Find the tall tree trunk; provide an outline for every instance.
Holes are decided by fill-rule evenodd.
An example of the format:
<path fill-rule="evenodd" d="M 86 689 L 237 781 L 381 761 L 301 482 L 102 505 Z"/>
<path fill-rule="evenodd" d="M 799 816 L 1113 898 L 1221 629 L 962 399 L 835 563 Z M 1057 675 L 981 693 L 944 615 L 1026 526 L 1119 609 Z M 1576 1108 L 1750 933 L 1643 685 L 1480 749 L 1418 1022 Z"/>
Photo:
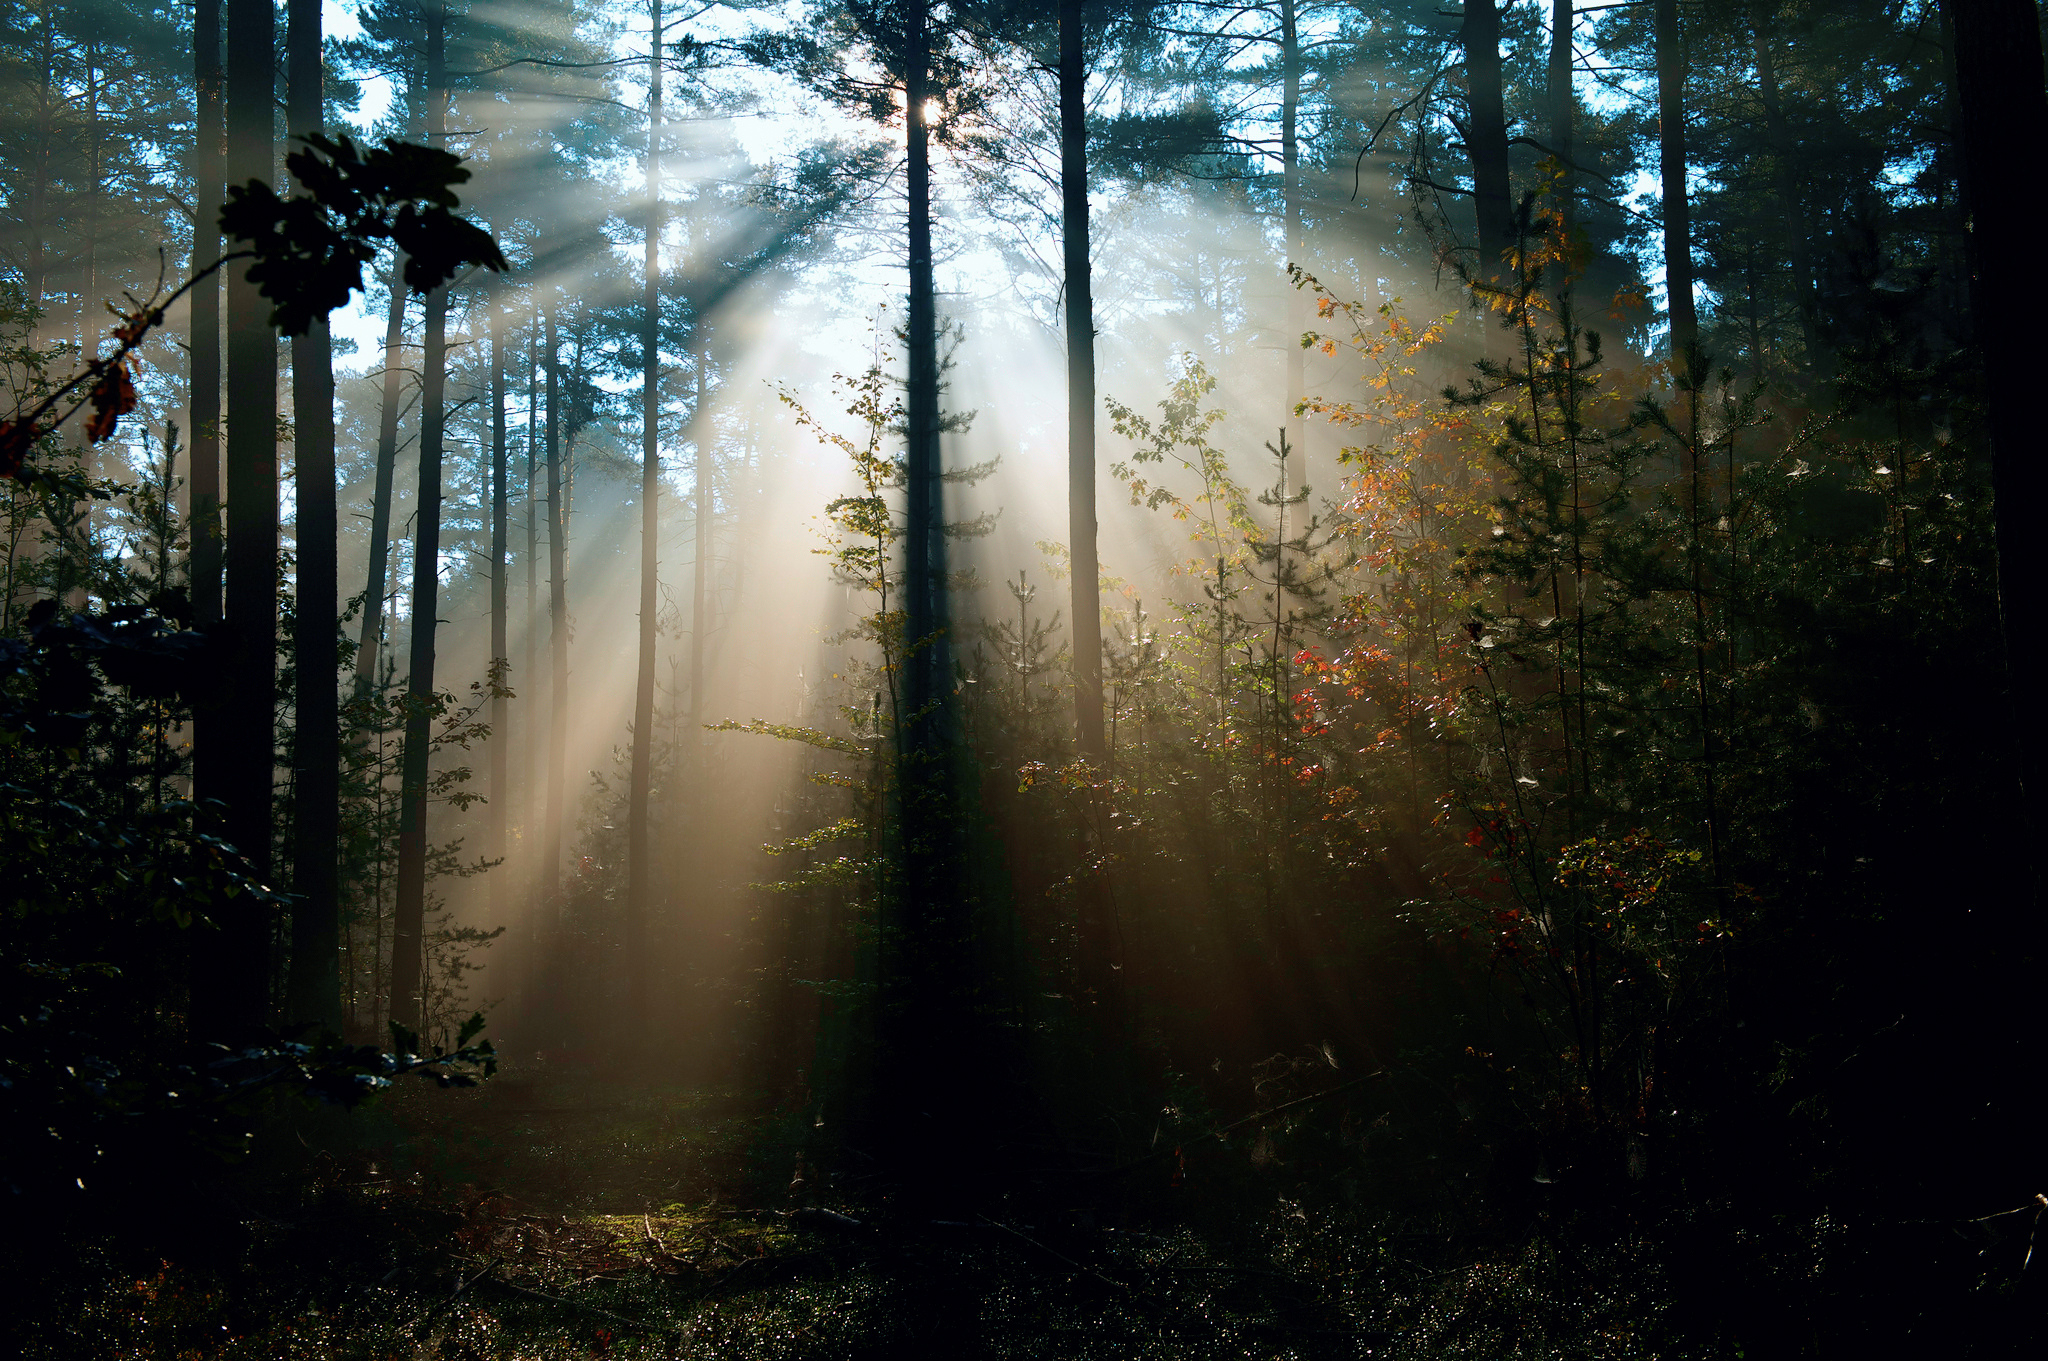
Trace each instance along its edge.
<path fill-rule="evenodd" d="M 1513 245 L 1509 153 L 1500 58 L 1500 19 L 1495 0 L 1467 0 L 1460 34 L 1466 57 L 1469 109 L 1467 149 L 1473 177 L 1478 259 L 1473 278 L 1483 290 L 1497 290 L 1506 284 L 1505 256 Z M 1490 312 L 1484 318 L 1486 351 L 1498 360 L 1504 359 L 1510 347 L 1509 337 Z"/>
<path fill-rule="evenodd" d="M 547 758 L 547 804 L 540 878 L 549 906 L 558 908 L 562 885 L 562 862 L 566 808 L 566 775 L 569 618 L 566 595 L 566 527 L 560 447 L 559 354 L 555 307 L 550 303 L 545 319 L 546 407 L 546 456 L 550 575 L 550 707 Z"/>
<path fill-rule="evenodd" d="M 1791 134 L 1785 117 L 1774 58 L 1769 40 L 1770 8 L 1759 0 L 1751 9 L 1753 44 L 1760 98 L 1763 105 L 1770 144 L 1777 211 L 1784 230 L 1806 363 L 1811 367 L 1818 359 L 1813 267 L 1806 220 L 1800 205 Z"/>
<path fill-rule="evenodd" d="M 338 565 L 332 355 L 329 329 L 324 316 L 292 343 L 293 417 L 297 542 L 294 842 L 291 963 L 287 987 L 287 1019 L 340 1031 L 338 866 L 340 757 L 336 698 Z M 288 15 L 288 129 L 295 138 L 321 131 L 323 107 L 320 0 L 290 0 Z"/>
<path fill-rule="evenodd" d="M 1558 184 L 1558 211 L 1568 226 L 1574 219 L 1575 97 L 1574 0 L 1552 0 L 1547 68 L 1547 95 L 1551 151 L 1560 164 L 1560 178 Z"/>
<path fill-rule="evenodd" d="M 1685 115 L 1683 97 L 1686 64 L 1676 0 L 1654 0 L 1653 18 L 1658 90 L 1660 165 L 1664 245 L 1671 355 L 1679 372 L 1688 372 L 1697 351 L 1698 331 L 1691 246 L 1689 201 L 1686 179 Z"/>
<path fill-rule="evenodd" d="M 1091 234 L 1087 148 L 1086 61 L 1083 0 L 1061 0 L 1059 75 L 1063 252 L 1066 295 L 1069 525 L 1074 691 L 1078 748 L 1084 758 L 1099 765 L 1105 760 L 1096 492 L 1095 339 L 1092 311 Z"/>
<path fill-rule="evenodd" d="M 2037 647 L 2030 611 L 2047 593 L 2034 521 L 2048 495 L 2048 464 L 2040 456 L 2034 385 L 2036 342 L 2028 308 L 2016 302 L 2012 270 L 2036 256 L 2041 223 L 2036 204 L 2044 157 L 2038 135 L 2048 124 L 2038 12 L 2034 0 L 1944 0 L 1953 31 L 1957 94 L 1961 117 L 1962 193 L 1967 212 L 1974 339 L 1984 367 L 1987 434 L 1991 445 L 1999 603 L 2005 636 L 2008 683 L 2017 694 Z M 2037 723 L 2020 722 L 2024 745 L 2019 761 L 2026 805 L 2037 815 L 2043 800 L 2042 744 Z M 2038 928 L 2030 919 L 2025 947 L 2030 955 L 2038 950 Z"/>
<path fill-rule="evenodd" d="M 924 746 L 924 735 L 942 731 L 938 710 L 944 706 L 949 651 L 943 633 L 946 616 L 936 317 L 931 228 L 931 168 L 926 104 L 930 97 L 929 0 L 911 0 L 905 61 L 908 219 L 907 392 L 905 576 L 908 644 L 916 651 L 906 664 L 910 713 L 919 714 L 912 746 Z"/>
<path fill-rule="evenodd" d="M 964 1188 L 969 1175 L 963 1154 L 985 1086 L 969 1076 L 987 1067 L 990 1052 L 974 1040 L 972 896 L 962 852 L 966 808 L 952 682 L 941 457 L 940 381 L 932 245 L 930 133 L 925 104 L 932 98 L 930 4 L 916 0 L 908 8 L 904 50 L 908 267 L 905 516 L 906 715 L 899 759 L 901 887 L 890 906 L 877 973 L 884 1019 L 879 1041 L 876 1137 L 884 1141 L 903 1190 L 931 1204 L 950 1200 Z M 922 1099 L 934 1072 L 962 1075 L 945 1104 Z"/>
<path fill-rule="evenodd" d="M 540 924 L 545 892 L 537 877 L 535 824 L 540 805 L 535 795 L 542 767 L 538 704 L 541 694 L 535 651 L 540 630 L 538 599 L 539 566 L 536 485 L 538 473 L 540 327 L 538 313 L 529 307 L 528 323 L 531 328 L 526 368 L 527 414 L 525 434 L 524 559 L 525 607 L 520 675 L 526 700 L 520 707 L 521 851 L 517 869 L 526 894 L 526 949 L 523 978 L 525 1004 L 530 1011 L 538 999 L 540 980 Z"/>
<path fill-rule="evenodd" d="M 189 492 L 189 579 L 194 621 L 202 629 L 218 624 L 222 616 L 221 465 L 221 279 L 213 275 L 196 285 L 190 295 L 190 379 L 188 400 L 191 466 Z M 196 111 L 194 170 L 195 215 L 192 266 L 195 273 L 213 265 L 220 257 L 221 237 L 218 219 L 225 192 L 221 0 L 196 0 L 194 24 Z M 207 750 L 212 714 L 195 714 L 195 779 L 201 796 L 211 796 L 205 785 L 211 773 Z"/>
<path fill-rule="evenodd" d="M 494 275 L 488 297 L 489 382 L 491 394 L 490 623 L 493 678 L 490 701 L 488 855 L 502 864 L 490 877 L 489 898 L 494 919 L 501 919 L 506 899 L 508 828 L 512 795 L 510 776 L 508 596 L 508 456 L 505 406 L 507 395 L 502 285 Z"/>
<path fill-rule="evenodd" d="M 650 811 L 659 592 L 658 573 L 660 268 L 659 241 L 662 224 L 660 153 L 663 120 L 661 49 L 663 14 L 661 0 L 651 0 L 649 127 L 647 161 L 647 219 L 644 247 L 641 538 L 637 668 L 629 784 L 627 950 L 629 1043 L 643 1033 L 647 1024 L 651 977 L 647 938 L 653 888 Z"/>
<path fill-rule="evenodd" d="M 266 304 L 244 266 L 232 269 L 226 287 L 226 500 L 224 700 L 210 735 L 218 755 L 210 761 L 209 792 L 226 805 L 225 833 L 256 878 L 267 881 L 271 870 L 277 586 L 276 347 Z M 243 895 L 219 907 L 219 930 L 206 947 L 193 998 L 193 1032 L 206 1039 L 243 1037 L 264 1023 L 268 1012 L 271 922 L 267 912 Z M 231 182 L 273 181 L 274 14 L 268 0 L 231 0 L 227 14 L 226 82 L 227 176 Z"/>
<path fill-rule="evenodd" d="M 691 636 L 689 664 L 689 750 L 694 754 L 702 751 L 703 698 L 706 650 L 710 623 L 709 579 L 712 553 L 712 525 L 715 511 L 713 453 L 715 445 L 706 407 L 708 387 L 706 370 L 709 358 L 702 317 L 693 313 L 689 340 L 694 374 L 694 400 L 692 410 L 693 457 L 693 561 Z"/>
<path fill-rule="evenodd" d="M 1307 267 L 1300 154 L 1299 119 L 1303 65 L 1299 29 L 1299 0 L 1280 0 L 1282 87 L 1281 126 L 1283 243 L 1288 265 Z M 1283 337 L 1286 393 L 1286 424 L 1293 446 L 1302 448 L 1305 426 L 1297 413 L 1305 398 L 1305 352 L 1300 343 L 1305 327 L 1301 292 L 1291 284 L 1285 298 L 1286 333 Z"/>
<path fill-rule="evenodd" d="M 427 295 L 424 308 L 419 470 L 415 525 L 410 653 L 401 772 L 398 869 L 394 915 L 391 1008 L 394 1021 L 416 1029 L 424 1022 L 424 907 L 427 871 L 428 783 L 435 707 L 435 648 L 437 619 L 445 391 L 447 284 Z M 427 15 L 428 142 L 435 147 L 446 145 L 445 3 L 436 3 Z"/>
<path fill-rule="evenodd" d="M 379 431 L 372 502 L 371 530 L 364 604 L 356 662 L 355 686 L 358 697 L 366 696 L 376 681 L 389 568 L 390 524 L 400 414 L 403 334 L 406 294 L 403 278 L 404 254 L 396 252 L 390 269 Z"/>

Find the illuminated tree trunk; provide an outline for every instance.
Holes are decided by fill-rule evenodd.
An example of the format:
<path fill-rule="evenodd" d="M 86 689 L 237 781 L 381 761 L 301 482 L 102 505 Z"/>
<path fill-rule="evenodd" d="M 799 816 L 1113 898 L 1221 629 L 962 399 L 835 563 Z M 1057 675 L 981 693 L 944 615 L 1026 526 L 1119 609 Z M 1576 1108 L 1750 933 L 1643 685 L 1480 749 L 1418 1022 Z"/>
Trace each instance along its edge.
<path fill-rule="evenodd" d="M 437 620 L 445 398 L 447 288 L 445 284 L 426 296 L 423 340 L 419 470 L 415 521 L 410 652 L 401 768 L 398 864 L 394 917 L 391 1012 L 393 1021 L 417 1029 L 424 1019 L 424 906 L 427 872 L 428 786 L 435 705 L 435 649 Z M 427 15 L 428 143 L 437 147 L 446 144 L 445 6 L 438 3 Z"/>
<path fill-rule="evenodd" d="M 651 0 L 650 92 L 647 167 L 647 221 L 644 244 L 642 442 L 640 601 L 636 687 L 629 782 L 628 891 L 626 930 L 629 1035 L 643 1033 L 648 1015 L 651 970 L 647 949 L 648 920 L 651 913 L 652 883 L 650 810 L 659 591 L 658 573 L 660 265 L 659 242 L 661 227 L 660 143 L 663 119 L 661 52 L 663 14 L 660 0 Z"/>
<path fill-rule="evenodd" d="M 1099 765 L 1105 759 L 1101 653 L 1095 432 L 1095 341 L 1093 317 L 1087 145 L 1086 64 L 1082 0 L 1061 0 L 1059 78 L 1061 133 L 1062 216 L 1066 311 L 1072 645 L 1077 742 L 1081 756 Z"/>
<path fill-rule="evenodd" d="M 558 907 L 562 886 L 562 861 L 566 804 L 566 766 L 569 624 L 566 597 L 566 519 L 564 514 L 560 440 L 559 351 L 555 310 L 551 304 L 545 318 L 546 407 L 546 452 L 550 577 L 550 710 L 547 758 L 547 803 L 540 879 L 550 907 Z"/>
<path fill-rule="evenodd" d="M 303 335 L 292 339 L 293 421 L 297 540 L 294 766 L 292 951 L 287 986 L 287 1019 L 338 1032 L 340 1026 L 338 865 L 340 752 L 336 702 L 338 565 L 332 355 L 329 330 L 324 315 Z M 322 125 L 321 0 L 291 0 L 288 13 L 288 129 L 296 138 L 318 133 Z"/>
<path fill-rule="evenodd" d="M 693 519 L 694 526 L 691 634 L 689 665 L 689 749 L 693 754 L 701 751 L 705 660 L 710 623 L 709 576 L 711 567 L 714 506 L 713 431 L 706 411 L 708 348 L 704 337 L 701 316 L 693 316 L 690 340 L 694 378 L 694 401 L 692 412 L 694 454 Z"/>

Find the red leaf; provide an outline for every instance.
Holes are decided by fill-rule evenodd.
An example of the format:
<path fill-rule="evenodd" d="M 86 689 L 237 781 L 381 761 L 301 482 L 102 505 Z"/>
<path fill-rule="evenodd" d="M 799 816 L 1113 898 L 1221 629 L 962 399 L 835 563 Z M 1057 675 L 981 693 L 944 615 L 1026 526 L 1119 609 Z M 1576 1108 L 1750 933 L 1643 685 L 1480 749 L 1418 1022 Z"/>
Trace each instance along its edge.
<path fill-rule="evenodd" d="M 16 420 L 0 421 L 0 475 L 19 478 L 25 459 L 34 441 L 34 430 L 31 422 Z"/>
<path fill-rule="evenodd" d="M 107 366 L 90 393 L 93 414 L 86 427 L 89 440 L 96 444 L 110 438 L 115 431 L 120 417 L 134 410 L 139 403 L 129 370 L 126 357 Z"/>

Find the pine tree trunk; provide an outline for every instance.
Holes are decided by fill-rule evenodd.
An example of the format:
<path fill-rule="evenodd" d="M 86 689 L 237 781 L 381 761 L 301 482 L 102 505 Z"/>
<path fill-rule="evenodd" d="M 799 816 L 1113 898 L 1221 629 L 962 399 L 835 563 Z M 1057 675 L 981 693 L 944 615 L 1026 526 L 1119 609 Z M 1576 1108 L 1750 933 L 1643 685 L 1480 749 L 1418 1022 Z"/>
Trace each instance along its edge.
<path fill-rule="evenodd" d="M 652 843 L 650 816 L 659 587 L 658 572 L 660 267 L 659 238 L 662 224 L 660 145 L 662 130 L 662 0 L 651 0 L 650 96 L 647 165 L 647 221 L 644 246 L 641 539 L 637 670 L 629 780 L 628 893 L 626 932 L 628 985 L 627 1042 L 645 1032 L 651 988 L 647 938 L 653 888 Z"/>
<path fill-rule="evenodd" d="M 906 667 L 909 684 L 908 711 L 919 716 L 909 745 L 920 748 L 943 729 L 939 710 L 944 708 L 949 652 L 944 633 L 946 614 L 936 319 L 931 229 L 931 167 L 926 105 L 931 96 L 929 76 L 929 6 L 927 0 L 913 0 L 909 7 L 905 66 L 908 218 L 907 389 L 905 572 L 908 645 L 916 651 Z"/>
<path fill-rule="evenodd" d="M 1574 43 L 1574 0 L 1552 0 L 1547 68 L 1547 98 L 1549 106 L 1549 135 L 1552 153 L 1560 164 L 1558 209 L 1568 226 L 1574 217 L 1575 149 L 1574 145 L 1576 104 L 1574 85 L 1575 56 Z"/>
<path fill-rule="evenodd" d="M 488 294 L 489 381 L 491 394 L 490 615 L 491 656 L 494 673 L 490 703 L 488 839 L 487 855 L 501 863 L 489 878 L 489 898 L 493 919 L 501 921 L 506 901 L 508 831 L 512 794 L 508 765 L 511 745 L 509 696 L 511 686 L 508 632 L 508 458 L 506 412 L 505 328 L 501 284 L 494 275 Z"/>
<path fill-rule="evenodd" d="M 1283 241 L 1288 266 L 1307 267 L 1300 154 L 1299 119 L 1303 65 L 1299 31 L 1298 0 L 1280 0 L 1282 85 L 1281 128 Z M 1301 292 L 1290 283 L 1285 299 L 1286 331 L 1282 338 L 1285 367 L 1286 403 L 1285 422 L 1290 440 L 1297 449 L 1303 447 L 1305 427 L 1298 413 L 1305 398 L 1305 353 L 1299 341 L 1306 328 Z"/>
<path fill-rule="evenodd" d="M 566 809 L 566 774 L 569 622 L 566 595 L 566 517 L 564 513 L 560 439 L 559 352 L 555 308 L 550 305 L 545 320 L 547 434 L 545 447 L 547 476 L 550 577 L 550 709 L 547 760 L 547 808 L 542 850 L 543 862 L 539 878 L 549 907 L 558 910 L 562 886 L 562 863 Z"/>
<path fill-rule="evenodd" d="M 1968 216 L 1973 336 L 1984 367 L 1986 420 L 1991 452 L 2000 611 L 2005 635 L 2008 681 L 2017 695 L 2038 648 L 2030 612 L 2044 594 L 2038 530 L 2031 525 L 2048 495 L 2048 464 L 2041 458 L 2032 371 L 2037 365 L 2033 318 L 2017 294 L 2014 272 L 2039 252 L 2040 131 L 2048 127 L 2048 109 L 2037 7 L 2032 0 L 1944 0 L 1953 31 L 1957 93 L 1961 116 L 1962 193 Z M 2045 783 L 2037 723 L 2016 724 L 2025 737 L 2019 762 L 2027 807 L 2038 815 Z M 2024 948 L 2037 951 L 2038 927 L 2031 923 Z"/>
<path fill-rule="evenodd" d="M 694 401 L 692 412 L 694 456 L 693 515 L 693 568 L 690 654 L 689 661 L 689 750 L 694 756 L 701 752 L 705 663 L 710 617 L 709 583 L 715 508 L 712 428 L 706 410 L 708 349 L 700 316 L 693 316 L 690 340 L 694 378 Z"/>
<path fill-rule="evenodd" d="M 414 538 L 410 654 L 401 767 L 398 870 L 394 911 L 391 1013 L 393 1021 L 416 1030 L 424 1023 L 424 912 L 428 850 L 428 785 L 435 706 L 435 665 L 445 409 L 447 285 L 428 294 L 424 307 L 419 469 Z M 445 71 L 445 5 L 437 2 L 427 15 L 428 145 L 445 146 L 448 96 Z"/>
<path fill-rule="evenodd" d="M 190 382 L 188 402 L 190 436 L 189 533 L 189 575 L 194 624 L 203 629 L 219 623 L 222 614 L 221 469 L 221 280 L 215 275 L 198 284 L 190 294 Z M 195 218 L 191 268 L 195 273 L 212 265 L 221 254 L 218 218 L 224 197 L 223 70 L 221 56 L 221 0 L 196 0 L 194 15 L 196 114 L 194 169 Z M 203 783 L 208 762 L 206 751 L 210 715 L 195 715 L 195 779 Z"/>
<path fill-rule="evenodd" d="M 1792 139 L 1784 113 L 1773 53 L 1768 40 L 1769 18 L 1765 4 L 1756 3 L 1751 12 L 1754 55 L 1759 91 L 1769 134 L 1777 212 L 1784 226 L 1805 360 L 1810 367 L 1818 362 L 1819 348 L 1815 327 L 1814 277 L 1807 223 L 1801 207 L 1794 164 Z"/>
<path fill-rule="evenodd" d="M 226 286 L 226 529 L 222 689 L 225 697 L 209 735 L 218 756 L 209 758 L 209 794 L 226 804 L 225 833 L 257 880 L 268 881 L 271 869 L 277 592 L 277 356 L 266 303 L 243 267 L 231 270 Z M 192 1016 L 196 1036 L 238 1039 L 264 1024 L 268 1013 L 272 924 L 267 912 L 243 895 L 218 908 L 219 932 L 203 949 L 202 978 L 195 980 Z M 228 10 L 226 65 L 227 179 L 274 181 L 274 13 L 267 0 L 231 0 Z"/>
<path fill-rule="evenodd" d="M 1663 229 L 1671 355 L 1680 373 L 1689 369 L 1697 350 L 1698 334 L 1686 169 L 1684 82 L 1686 65 L 1676 0 L 1655 0 L 1653 13 L 1658 90 L 1660 162 Z"/>
<path fill-rule="evenodd" d="M 1096 492 L 1095 339 L 1092 309 L 1091 243 L 1087 147 L 1086 62 L 1082 0 L 1060 0 L 1060 81 L 1062 222 L 1066 307 L 1072 646 L 1077 741 L 1080 755 L 1098 766 L 1105 760 Z"/>
<path fill-rule="evenodd" d="M 1466 55 L 1469 102 L 1468 154 L 1473 178 L 1478 258 L 1473 278 L 1483 289 L 1496 290 L 1505 285 L 1505 256 L 1513 245 L 1508 136 L 1505 117 L 1500 50 L 1500 19 L 1495 0 L 1471 0 L 1465 5 L 1461 36 Z M 1503 360 L 1510 338 L 1490 312 L 1483 318 L 1487 354 Z"/>
<path fill-rule="evenodd" d="M 403 280 L 404 254 L 397 252 L 390 268 L 380 419 L 371 514 L 371 529 L 364 604 L 355 667 L 355 684 L 358 697 L 366 697 L 376 682 L 389 571 L 390 525 L 400 412 L 403 334 L 406 292 Z"/>
<path fill-rule="evenodd" d="M 286 1019 L 338 1033 L 340 1027 L 338 863 L 340 750 L 336 703 L 338 562 L 332 355 L 328 325 L 324 316 L 304 335 L 292 340 L 293 420 L 297 540 L 294 847 L 293 864 L 292 952 L 287 987 Z M 290 0 L 288 30 L 288 128 L 295 137 L 321 131 L 323 108 L 320 0 Z"/>

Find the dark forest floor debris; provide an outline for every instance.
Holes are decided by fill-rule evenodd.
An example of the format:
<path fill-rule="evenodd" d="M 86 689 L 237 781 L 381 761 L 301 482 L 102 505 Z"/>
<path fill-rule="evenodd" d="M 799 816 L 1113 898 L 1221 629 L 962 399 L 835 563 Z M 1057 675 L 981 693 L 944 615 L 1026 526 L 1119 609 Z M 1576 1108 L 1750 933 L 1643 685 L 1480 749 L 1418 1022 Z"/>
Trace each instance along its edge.
<path fill-rule="evenodd" d="M 251 1216 L 239 1254 L 210 1266 L 105 1257 L 87 1277 L 96 1283 L 29 1340 L 25 1355 L 41 1358 L 394 1358 L 539 1361 L 560 1358 L 1056 1358 L 1622 1358 L 1685 1355 L 1657 1341 L 1664 1306 L 1654 1267 L 1621 1251 L 1591 1261 L 1540 1240 L 1475 1253 L 1421 1227 L 1369 1222 L 1279 1198 L 1214 1219 L 1120 1209 L 1077 1214 L 1019 1207 L 948 1222 L 908 1220 L 876 1205 L 746 1207 L 728 1201 L 761 1131 L 740 1100 L 700 1092 L 621 1092 L 596 1083 L 511 1084 L 497 1090 L 393 1106 L 383 1144 L 342 1161 L 317 1193 Z"/>

